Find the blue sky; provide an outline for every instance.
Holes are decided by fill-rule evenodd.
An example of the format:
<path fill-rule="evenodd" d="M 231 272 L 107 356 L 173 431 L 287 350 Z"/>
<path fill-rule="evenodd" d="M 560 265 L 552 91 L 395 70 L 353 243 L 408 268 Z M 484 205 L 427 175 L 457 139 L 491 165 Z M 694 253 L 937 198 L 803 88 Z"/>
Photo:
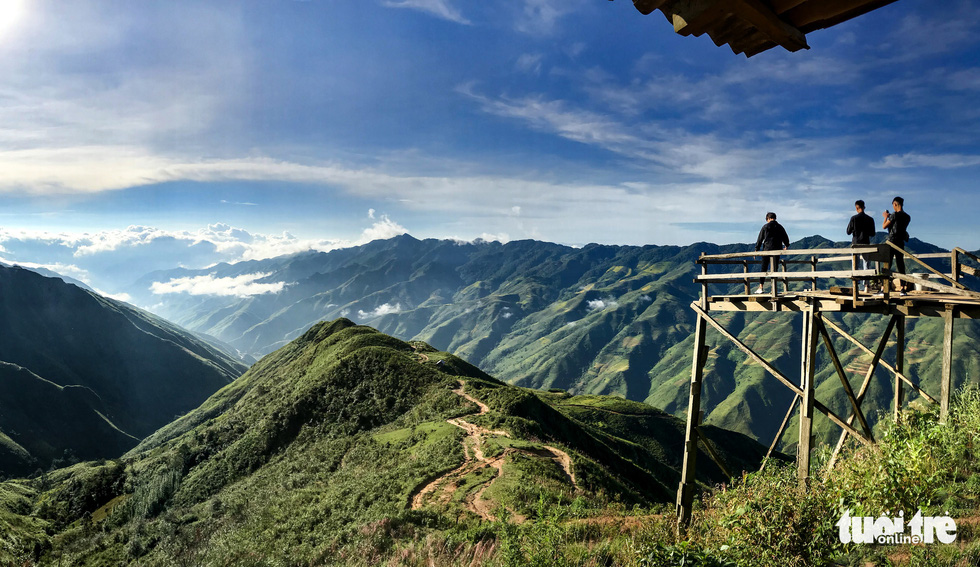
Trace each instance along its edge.
<path fill-rule="evenodd" d="M 748 60 L 703 38 L 677 36 L 659 11 L 643 17 L 628 0 L 512 0 L 504 3 L 443 0 L 86 1 L 5 0 L 0 30 L 0 259 L 80 266 L 81 258 L 168 238 L 189 246 L 206 242 L 225 255 L 166 259 L 188 265 L 354 243 L 407 230 L 417 237 L 537 239 L 566 243 L 663 244 L 752 241 L 768 210 L 776 211 L 793 239 L 816 234 L 840 240 L 855 198 L 864 198 L 877 219 L 896 193 L 905 197 L 913 236 L 948 247 L 979 248 L 975 185 L 980 169 L 980 4 L 954 0 L 939 11 L 927 0 L 904 0 L 808 38 L 811 50 L 792 54 L 776 48 Z"/>

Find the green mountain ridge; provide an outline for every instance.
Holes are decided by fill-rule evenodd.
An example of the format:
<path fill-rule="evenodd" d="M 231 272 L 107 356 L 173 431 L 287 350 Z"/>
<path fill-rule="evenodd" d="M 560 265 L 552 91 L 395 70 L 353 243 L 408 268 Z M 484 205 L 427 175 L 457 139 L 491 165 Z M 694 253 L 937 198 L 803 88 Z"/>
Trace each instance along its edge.
<path fill-rule="evenodd" d="M 266 357 L 192 411 L 152 434 L 119 460 L 82 463 L 32 479 L 0 484 L 0 563 L 14 559 L 42 564 L 96 565 L 126 563 L 165 565 L 177 558 L 196 564 L 260 564 L 289 550 L 289 564 L 349 564 L 356 544 L 379 523 L 422 534 L 469 522 L 474 526 L 495 518 L 532 516 L 541 500 L 597 510 L 614 502 L 643 505 L 673 501 L 683 445 L 683 422 L 659 410 L 620 398 L 534 391 L 506 385 L 460 359 L 420 343 L 406 343 L 345 319 L 315 325 L 294 341 Z M 707 427 L 704 432 L 731 472 L 757 469 L 766 449 L 743 435 Z M 698 478 L 707 485 L 728 480 L 704 452 Z"/>
<path fill-rule="evenodd" d="M 752 250 L 749 245 L 631 246 L 586 245 L 582 249 L 535 241 L 458 243 L 454 241 L 418 240 L 406 235 L 354 248 L 218 266 L 205 270 L 150 274 L 127 292 L 144 302 L 163 302 L 160 313 L 190 328 L 217 336 L 241 350 L 263 353 L 285 344 L 319 320 L 348 316 L 399 338 L 424 341 L 468 360 L 508 383 L 542 389 L 561 388 L 575 394 L 610 394 L 645 402 L 683 418 L 686 411 L 694 319 L 690 306 L 700 291 L 693 281 L 698 255 Z M 712 348 L 704 397 L 707 423 L 742 432 L 769 443 L 791 400 L 783 387 L 752 364 L 745 364 L 745 356 L 709 331 Z M 800 323 L 787 315 L 720 315 L 728 327 L 790 377 L 799 374 Z M 151 282 L 208 274 L 219 278 L 268 273 L 259 282 L 286 282 L 283 292 L 244 298 L 147 294 Z M 928 390 L 938 389 L 935 344 L 942 332 L 933 321 L 910 321 L 907 337 L 915 355 L 908 358 L 909 374 Z M 973 353 L 978 330 L 973 322 L 962 322 L 957 345 L 963 345 L 954 365 L 957 386 L 976 381 L 979 369 Z M 818 394 L 834 411 L 849 410 L 828 360 L 820 353 Z M 847 316 L 835 320 L 869 341 L 885 327 L 880 318 Z M 834 340 L 844 365 L 853 370 L 856 383 L 867 358 L 848 343 Z M 866 407 L 887 409 L 892 396 L 883 371 L 869 393 Z M 793 248 L 848 247 L 814 235 L 793 243 Z M 836 428 L 820 416 L 816 429 L 819 440 L 831 443 Z M 908 245 L 913 252 L 937 252 L 941 249 L 914 239 Z M 792 450 L 794 440 L 786 439 L 782 448 Z"/>
<path fill-rule="evenodd" d="M 57 279 L 45 277 L 26 269 L 0 267 L 0 458 L 0 475 L 24 475 L 68 459 L 92 459 L 118 456 L 177 415 L 197 407 L 208 396 L 243 373 L 246 367 L 216 347 L 156 316 Z"/>

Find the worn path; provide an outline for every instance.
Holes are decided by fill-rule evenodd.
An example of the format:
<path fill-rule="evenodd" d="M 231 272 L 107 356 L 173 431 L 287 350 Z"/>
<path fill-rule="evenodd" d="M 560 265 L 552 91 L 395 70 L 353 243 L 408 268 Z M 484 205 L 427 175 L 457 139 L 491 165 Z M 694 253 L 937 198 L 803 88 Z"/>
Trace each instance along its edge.
<path fill-rule="evenodd" d="M 419 509 L 433 499 L 441 503 L 448 503 L 456 489 L 463 483 L 464 477 L 473 472 L 486 468 L 495 469 L 494 474 L 475 491 L 465 497 L 463 501 L 467 509 L 484 519 L 492 521 L 496 519 L 492 512 L 494 505 L 483 497 L 484 493 L 501 475 L 506 457 L 512 453 L 519 452 L 549 458 L 557 463 L 562 469 L 570 482 L 577 487 L 570 456 L 565 452 L 553 446 L 544 446 L 539 450 L 508 448 L 495 457 L 487 458 L 483 451 L 483 439 L 488 436 L 510 437 L 508 432 L 501 430 L 491 430 L 460 418 L 446 420 L 451 424 L 464 430 L 466 434 L 463 440 L 464 462 L 458 467 L 436 478 L 416 489 L 410 499 L 411 509 Z M 478 406 L 478 412 L 469 415 L 483 415 L 490 411 L 488 406 L 464 392 L 464 382 L 460 381 L 454 393 Z M 520 515 L 511 514 L 516 521 L 524 521 Z M 441 492 L 435 497 L 441 486 Z"/>

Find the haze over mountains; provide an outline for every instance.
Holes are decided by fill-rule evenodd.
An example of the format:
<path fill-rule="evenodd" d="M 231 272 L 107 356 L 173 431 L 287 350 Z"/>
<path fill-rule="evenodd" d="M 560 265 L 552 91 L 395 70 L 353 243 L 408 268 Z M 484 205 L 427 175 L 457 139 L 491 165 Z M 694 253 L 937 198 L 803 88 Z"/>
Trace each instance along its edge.
<path fill-rule="evenodd" d="M 494 242 L 418 239 L 406 235 L 325 253 L 310 252 L 265 260 L 217 265 L 205 270 L 172 270 L 150 273 L 125 290 L 133 299 L 185 327 L 217 337 L 242 351 L 259 356 L 278 348 L 320 320 L 348 317 L 404 339 L 419 339 L 464 358 L 508 383 L 539 388 L 561 388 L 584 394 L 614 394 L 649 403 L 679 416 L 686 410 L 686 383 L 689 377 L 693 314 L 689 306 L 700 290 L 692 282 L 698 255 L 749 250 L 748 245 L 634 246 L 590 245 L 580 248 L 535 241 Z M 717 345 L 710 360 L 706 395 L 707 422 L 769 440 L 792 398 L 725 341 L 712 339 Z M 799 369 L 799 322 L 788 316 L 726 316 L 729 327 L 790 376 Z M 938 375 L 937 322 L 910 320 L 908 342 L 916 354 L 908 358 L 910 376 L 930 387 Z M 959 383 L 977 378 L 976 326 L 965 322 L 959 340 L 966 351 L 956 359 L 955 374 Z M 838 387 L 831 367 L 821 362 L 819 394 L 839 412 L 848 409 Z M 859 336 L 872 336 L 884 328 L 884 320 L 847 316 L 838 321 Z M 868 364 L 857 349 L 842 342 L 836 345 L 850 370 L 861 374 Z M 840 246 L 818 236 L 795 242 L 793 248 Z M 868 395 L 883 408 L 892 394 L 875 384 Z M 921 252 L 939 251 L 937 247 L 913 239 L 909 249 Z M 818 429 L 829 441 L 830 425 L 818 423 Z"/>
<path fill-rule="evenodd" d="M 82 288 L 20 268 L 0 267 L 0 475 L 20 475 L 47 469 L 53 462 L 118 456 L 158 428 L 199 405 L 202 400 L 243 373 L 247 366 L 228 352 L 156 316 Z"/>

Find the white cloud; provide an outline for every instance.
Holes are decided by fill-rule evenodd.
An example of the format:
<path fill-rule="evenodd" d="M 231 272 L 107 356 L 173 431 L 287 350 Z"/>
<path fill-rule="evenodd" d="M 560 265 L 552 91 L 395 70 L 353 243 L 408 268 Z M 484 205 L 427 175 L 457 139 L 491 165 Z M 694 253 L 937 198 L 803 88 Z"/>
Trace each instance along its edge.
<path fill-rule="evenodd" d="M 618 307 L 618 302 L 611 298 L 607 298 L 605 299 L 601 299 L 591 300 L 587 301 L 587 310 L 591 312 L 606 309 L 614 309 Z"/>
<path fill-rule="evenodd" d="M 381 215 L 380 219 L 372 226 L 364 230 L 358 243 L 361 244 L 380 239 L 388 239 L 408 232 L 407 229 L 391 219 L 386 215 Z"/>
<path fill-rule="evenodd" d="M 129 303 L 133 300 L 130 295 L 126 293 L 108 293 L 101 290 L 95 289 L 96 292 L 104 296 L 115 300 Z"/>
<path fill-rule="evenodd" d="M 582 4 L 580 0 L 524 0 L 522 11 L 516 26 L 517 30 L 531 35 L 550 34 L 555 32 L 558 22 L 563 17 L 579 9 Z"/>
<path fill-rule="evenodd" d="M 422 11 L 443 19 L 461 24 L 467 25 L 471 24 L 449 0 L 390 0 L 383 3 L 386 6 L 396 8 L 407 8 Z"/>
<path fill-rule="evenodd" d="M 542 64 L 543 56 L 540 54 L 522 54 L 517 60 L 515 65 L 518 70 L 528 74 L 540 75 L 542 68 Z"/>
<path fill-rule="evenodd" d="M 651 296 L 649 295 L 644 295 L 639 299 L 644 302 L 652 302 L 653 300 Z"/>
<path fill-rule="evenodd" d="M 368 218 L 373 219 L 375 219 L 375 209 L 371 208 L 368 211 Z"/>
<path fill-rule="evenodd" d="M 87 283 L 89 283 L 89 273 L 85 270 L 73 264 L 53 263 L 46 264 L 42 263 L 18 261 L 10 260 L 0 257 L 0 263 L 21 267 L 33 270 L 41 269 L 46 270 Z"/>
<path fill-rule="evenodd" d="M 246 297 L 271 293 L 279 293 L 285 286 L 285 282 L 263 283 L 258 283 L 257 280 L 269 277 L 270 273 L 255 273 L 231 277 L 217 277 L 213 274 L 202 276 L 186 277 L 172 279 L 166 282 L 153 282 L 150 287 L 151 292 L 160 295 L 164 294 L 185 293 L 192 295 L 206 295 Z"/>
<path fill-rule="evenodd" d="M 502 316 L 503 319 L 508 319 L 512 317 L 513 317 L 513 313 L 508 311 L 503 313 Z"/>
<path fill-rule="evenodd" d="M 911 152 L 901 155 L 894 154 L 886 156 L 876 167 L 881 168 L 902 168 L 925 167 L 944 169 L 951 169 L 969 167 L 974 167 L 980 165 L 980 155 L 948 154 L 923 154 Z"/>
<path fill-rule="evenodd" d="M 389 304 L 391 303 L 386 303 L 379 306 L 372 311 L 368 311 L 358 310 L 358 318 L 365 319 L 378 317 L 389 314 L 399 313 L 401 309 L 400 303 Z"/>

